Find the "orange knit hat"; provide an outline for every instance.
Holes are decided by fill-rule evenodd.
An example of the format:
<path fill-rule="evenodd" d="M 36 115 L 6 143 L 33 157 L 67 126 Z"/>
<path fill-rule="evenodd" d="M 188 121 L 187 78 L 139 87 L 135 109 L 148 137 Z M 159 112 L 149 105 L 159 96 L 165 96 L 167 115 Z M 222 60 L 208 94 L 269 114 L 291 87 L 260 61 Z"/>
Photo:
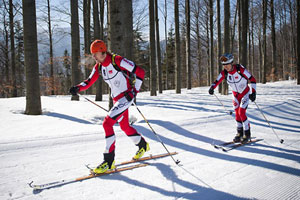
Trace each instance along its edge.
<path fill-rule="evenodd" d="M 107 52 L 107 48 L 105 43 L 101 40 L 95 40 L 90 46 L 90 51 L 92 54 L 98 52 Z"/>

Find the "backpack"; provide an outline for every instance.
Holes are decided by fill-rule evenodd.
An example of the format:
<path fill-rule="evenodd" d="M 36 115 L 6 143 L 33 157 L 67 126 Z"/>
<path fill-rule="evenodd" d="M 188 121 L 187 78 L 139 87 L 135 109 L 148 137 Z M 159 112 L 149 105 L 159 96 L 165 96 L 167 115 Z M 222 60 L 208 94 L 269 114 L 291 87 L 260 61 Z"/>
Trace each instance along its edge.
<path fill-rule="evenodd" d="M 117 54 L 113 54 L 112 52 L 112 64 L 115 69 L 119 72 L 121 72 L 124 76 L 124 77 L 129 79 L 129 84 L 130 82 L 131 87 L 134 87 L 136 81 L 136 77 L 135 73 L 130 72 L 126 70 L 121 70 L 121 68 L 117 65 L 115 61 L 115 56 L 116 58 Z M 102 67 L 101 63 L 99 67 L 99 72 L 101 72 Z"/>

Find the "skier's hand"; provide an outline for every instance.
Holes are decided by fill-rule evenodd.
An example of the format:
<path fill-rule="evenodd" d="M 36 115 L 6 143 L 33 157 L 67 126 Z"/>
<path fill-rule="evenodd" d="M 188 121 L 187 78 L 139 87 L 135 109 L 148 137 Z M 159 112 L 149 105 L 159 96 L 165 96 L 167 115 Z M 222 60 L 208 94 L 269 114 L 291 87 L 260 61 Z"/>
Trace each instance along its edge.
<path fill-rule="evenodd" d="M 253 92 L 249 95 L 249 99 L 253 102 L 255 101 L 256 97 L 256 92 L 255 91 Z"/>
<path fill-rule="evenodd" d="M 214 89 L 212 85 L 209 89 L 208 93 L 211 95 L 215 94 L 214 93 Z"/>
<path fill-rule="evenodd" d="M 134 89 L 133 89 L 130 91 L 125 93 L 125 97 L 129 102 L 136 97 L 137 93 L 138 92 Z"/>
<path fill-rule="evenodd" d="M 75 96 L 75 94 L 76 96 L 79 90 L 79 87 L 77 86 L 72 86 L 69 91 L 71 94 Z"/>

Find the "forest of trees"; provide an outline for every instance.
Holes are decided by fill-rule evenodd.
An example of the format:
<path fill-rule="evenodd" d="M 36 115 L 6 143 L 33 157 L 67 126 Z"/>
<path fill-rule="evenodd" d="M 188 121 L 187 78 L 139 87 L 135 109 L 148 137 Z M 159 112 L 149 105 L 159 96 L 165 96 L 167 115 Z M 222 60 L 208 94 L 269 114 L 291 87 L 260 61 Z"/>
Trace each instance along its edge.
<path fill-rule="evenodd" d="M 4 98 L 26 96 L 26 114 L 41 114 L 41 95 L 66 95 L 71 86 L 77 84 L 88 77 L 94 62 L 89 53 L 89 46 L 94 39 L 102 39 L 107 43 L 109 51 L 116 53 L 133 61 L 146 70 L 146 76 L 142 87 L 142 91 L 150 91 L 150 96 L 155 96 L 165 90 L 174 90 L 180 94 L 182 89 L 210 85 L 222 68 L 218 59 L 222 53 L 232 53 L 235 58 L 234 62 L 243 64 L 256 78 L 259 83 L 282 80 L 295 79 L 300 85 L 300 0 L 222 0 L 67 0 L 0 0 L 0 97 Z M 96 94 L 96 100 L 101 102 L 103 94 L 110 93 L 108 88 L 100 78 L 97 83 L 85 93 L 90 94 Z M 221 84 L 218 90 L 223 94 L 228 94 L 227 84 Z M 79 100 L 75 95 L 72 100 Z"/>

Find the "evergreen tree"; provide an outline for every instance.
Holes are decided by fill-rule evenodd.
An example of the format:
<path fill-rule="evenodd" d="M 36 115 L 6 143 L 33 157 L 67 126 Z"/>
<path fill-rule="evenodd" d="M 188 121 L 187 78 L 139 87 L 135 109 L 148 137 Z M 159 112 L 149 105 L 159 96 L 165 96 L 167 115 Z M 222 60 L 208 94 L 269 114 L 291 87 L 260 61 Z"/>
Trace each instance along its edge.
<path fill-rule="evenodd" d="M 25 81 L 25 77 L 24 75 L 25 71 L 24 64 L 24 46 L 23 33 L 23 29 L 20 23 L 20 21 L 16 21 L 15 25 L 16 35 L 15 33 L 16 51 L 16 64 L 17 82 L 18 96 L 24 96 Z"/>
<path fill-rule="evenodd" d="M 173 25 L 172 27 L 172 23 L 168 33 L 168 37 L 166 49 L 166 53 L 165 54 L 163 63 L 165 63 L 163 66 L 163 70 L 165 75 L 166 73 L 165 80 L 165 85 L 166 89 L 174 89 L 175 87 L 175 76 L 174 78 L 175 72 L 175 59 L 174 61 L 175 53 L 175 35 Z M 167 61 L 168 63 L 165 62 Z"/>

